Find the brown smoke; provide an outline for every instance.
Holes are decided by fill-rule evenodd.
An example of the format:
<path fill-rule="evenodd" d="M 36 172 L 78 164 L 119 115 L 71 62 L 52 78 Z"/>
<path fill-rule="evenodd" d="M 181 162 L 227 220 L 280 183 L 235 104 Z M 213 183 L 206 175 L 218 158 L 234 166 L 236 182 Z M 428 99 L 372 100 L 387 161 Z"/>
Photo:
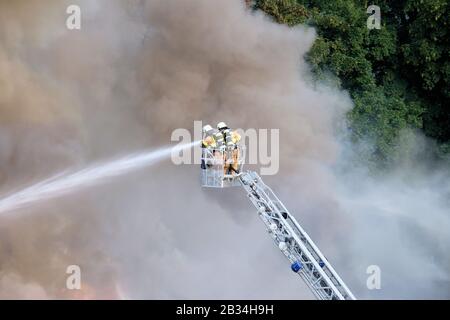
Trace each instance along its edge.
<path fill-rule="evenodd" d="M 225 121 L 235 128 L 280 128 L 280 174 L 267 180 L 315 238 L 345 279 L 351 278 L 353 270 L 348 267 L 349 248 L 336 243 L 353 226 L 340 212 L 331 166 L 337 159 L 340 147 L 334 136 L 335 128 L 351 104 L 346 93 L 322 87 L 314 88 L 307 82 L 309 71 L 303 57 L 315 39 L 314 29 L 304 27 L 290 28 L 273 23 L 264 15 L 246 10 L 244 1 L 176 0 L 121 1 L 117 0 L 77 1 L 26 0 L 0 1 L 0 189 L 6 192 L 66 168 L 170 142 L 170 133 L 177 128 L 192 129 L 194 120 L 215 123 Z M 308 298 L 312 297 L 268 238 L 254 211 L 239 190 L 228 190 L 222 194 L 200 190 L 197 166 L 176 167 L 169 162 L 120 178 L 109 184 L 5 216 L 0 216 L 0 298 L 113 298 L 121 296 L 139 298 Z M 66 267 L 73 264 L 81 266 L 85 293 L 75 294 L 65 289 Z M 66 9 L 69 4 L 79 4 L 82 10 L 82 30 L 70 31 L 65 28 Z"/>

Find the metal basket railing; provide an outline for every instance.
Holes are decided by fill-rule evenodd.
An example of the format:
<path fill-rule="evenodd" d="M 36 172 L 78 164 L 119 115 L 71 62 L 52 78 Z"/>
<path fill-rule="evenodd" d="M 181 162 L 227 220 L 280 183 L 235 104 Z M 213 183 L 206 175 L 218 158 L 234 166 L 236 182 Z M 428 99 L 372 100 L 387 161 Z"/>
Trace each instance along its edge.
<path fill-rule="evenodd" d="M 201 183 L 203 187 L 212 187 L 219 188 L 235 186 L 239 186 L 239 180 L 235 179 L 242 170 L 245 159 L 245 147 L 240 145 L 231 150 L 224 148 L 202 148 L 201 169 Z"/>

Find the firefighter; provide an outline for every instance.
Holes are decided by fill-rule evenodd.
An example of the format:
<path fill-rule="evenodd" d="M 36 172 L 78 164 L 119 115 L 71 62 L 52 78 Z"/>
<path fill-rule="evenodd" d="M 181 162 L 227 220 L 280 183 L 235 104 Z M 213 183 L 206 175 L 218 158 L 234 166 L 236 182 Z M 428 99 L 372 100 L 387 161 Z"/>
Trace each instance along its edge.
<path fill-rule="evenodd" d="M 203 133 L 202 148 L 206 148 L 210 149 L 218 147 L 214 136 L 214 129 L 209 125 L 205 125 L 203 128 Z"/>
<path fill-rule="evenodd" d="M 230 170 L 232 170 L 234 174 L 239 174 L 239 151 L 238 144 L 241 140 L 241 136 L 235 131 L 234 130 L 231 134 L 231 143 L 230 147 L 232 148 L 232 162 Z"/>
<path fill-rule="evenodd" d="M 221 148 L 223 148 L 224 142 L 222 133 L 218 130 L 215 129 L 209 125 L 205 125 L 203 128 L 203 135 L 204 137 L 202 141 L 202 148 L 207 149 L 214 156 L 214 160 L 210 159 L 206 165 L 204 160 L 202 162 L 202 168 L 209 168 L 213 165 L 218 165 L 220 169 L 222 161 L 223 163 L 223 158 Z M 208 152 L 204 151 L 201 153 L 203 154 L 202 159 L 208 159 L 207 158 Z"/>
<path fill-rule="evenodd" d="M 223 134 L 220 130 L 215 130 L 213 136 L 216 142 L 217 148 L 218 149 L 222 151 L 225 147 L 225 142 Z"/>
<path fill-rule="evenodd" d="M 223 121 L 217 124 L 217 129 L 222 133 L 226 148 L 224 155 L 224 174 L 227 175 L 232 174 L 239 173 L 239 151 L 237 145 L 241 138 L 239 134 L 235 131 L 231 131 L 229 127 Z"/>
<path fill-rule="evenodd" d="M 218 131 L 221 133 L 223 141 L 223 148 L 222 146 L 223 151 L 224 169 L 223 167 L 224 172 L 224 176 L 230 174 L 230 171 L 232 159 L 229 147 L 230 130 L 228 127 L 225 122 L 218 122 L 217 127 Z"/>
<path fill-rule="evenodd" d="M 228 126 L 223 122 L 219 122 L 217 126 L 218 133 L 217 136 L 220 137 L 220 147 L 222 147 L 224 149 L 226 145 L 226 139 L 227 133 L 229 130 Z"/>
<path fill-rule="evenodd" d="M 208 163 L 204 161 L 208 159 L 208 151 L 214 152 L 213 150 L 218 146 L 214 137 L 214 129 L 209 125 L 205 125 L 203 128 L 202 150 L 202 152 L 201 168 L 206 169 L 211 167 L 211 164 L 209 160 Z"/>
<path fill-rule="evenodd" d="M 231 131 L 231 130 L 224 122 L 221 122 L 217 125 L 217 129 L 222 133 L 225 143 L 227 147 L 232 147 L 237 146 L 237 144 L 240 140 L 241 138 L 237 131 Z"/>

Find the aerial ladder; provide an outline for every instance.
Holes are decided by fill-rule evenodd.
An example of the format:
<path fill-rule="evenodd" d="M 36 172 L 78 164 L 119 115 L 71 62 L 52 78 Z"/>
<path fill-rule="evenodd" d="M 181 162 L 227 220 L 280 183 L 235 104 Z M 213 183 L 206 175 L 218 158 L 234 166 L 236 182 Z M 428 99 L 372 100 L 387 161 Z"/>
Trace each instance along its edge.
<path fill-rule="evenodd" d="M 224 146 L 215 146 L 215 148 L 202 147 L 201 172 L 201 182 L 203 187 L 223 188 L 237 186 L 242 186 L 246 192 L 249 199 L 255 207 L 269 234 L 277 246 L 290 262 L 292 271 L 298 274 L 304 281 L 317 299 L 324 300 L 355 300 L 355 297 L 322 253 L 294 217 L 270 188 L 264 183 L 259 175 L 253 171 L 242 171 L 245 155 L 244 147 L 236 143 L 232 150 Z"/>

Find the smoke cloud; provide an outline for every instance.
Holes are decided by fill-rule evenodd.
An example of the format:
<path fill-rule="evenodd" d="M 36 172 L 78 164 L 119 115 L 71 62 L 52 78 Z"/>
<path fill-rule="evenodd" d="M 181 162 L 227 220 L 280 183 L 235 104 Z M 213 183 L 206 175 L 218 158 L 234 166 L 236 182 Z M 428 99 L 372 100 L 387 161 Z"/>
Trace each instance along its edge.
<path fill-rule="evenodd" d="M 28 185 L 64 169 L 87 166 L 94 162 L 169 143 L 172 131 L 178 128 L 192 129 L 195 120 L 213 124 L 223 121 L 236 128 L 280 128 L 280 171 L 278 175 L 264 178 L 295 215 L 357 296 L 363 298 L 410 298 L 449 297 L 449 186 L 443 168 L 433 175 L 416 169 L 416 162 L 400 164 L 389 177 L 374 177 L 354 165 L 350 147 L 337 138 L 337 132 L 352 105 L 347 93 L 309 82 L 309 68 L 304 59 L 315 38 L 314 29 L 301 26 L 292 28 L 276 24 L 263 14 L 245 9 L 245 1 L 86 0 L 82 1 L 19 0 L 0 2 L 0 194 Z M 175 166 L 168 161 L 99 186 L 0 217 L 0 298 L 295 298 L 313 298 L 274 246 L 241 190 L 202 190 L 199 186 L 199 168 L 195 166 Z M 81 266 L 83 290 L 75 292 L 66 289 L 66 267 L 73 264 Z M 72 4 L 80 5 L 82 12 L 82 29 L 70 31 L 65 27 L 66 7 Z M 365 286 L 367 265 L 378 264 L 382 271 L 382 290 L 369 291 Z"/>

